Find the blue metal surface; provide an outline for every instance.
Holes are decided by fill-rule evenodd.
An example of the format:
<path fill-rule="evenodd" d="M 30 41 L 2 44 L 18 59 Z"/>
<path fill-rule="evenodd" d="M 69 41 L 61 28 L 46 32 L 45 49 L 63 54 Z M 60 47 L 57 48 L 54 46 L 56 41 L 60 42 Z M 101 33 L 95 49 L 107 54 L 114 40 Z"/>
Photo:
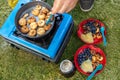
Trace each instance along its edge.
<path fill-rule="evenodd" d="M 0 28 L 0 35 L 4 35 L 4 37 L 7 37 L 11 32 L 12 34 L 12 31 L 16 30 L 14 29 L 15 27 L 15 16 L 19 9 L 21 8 L 22 4 L 24 4 L 30 2 L 32 0 L 19 0 L 18 3 L 10 14 L 9 16 L 3 25 L 4 26 Z"/>
<path fill-rule="evenodd" d="M 6 21 L 3 25 L 0 30 L 0 35 L 9 40 L 21 45 L 26 47 L 39 53 L 47 56 L 52 59 L 56 56 L 57 52 L 59 49 L 64 39 L 65 35 L 66 35 L 68 30 L 70 27 L 70 25 L 72 21 L 72 17 L 68 14 L 64 13 L 63 16 L 64 17 L 59 27 L 56 32 L 56 33 L 53 38 L 50 45 L 49 45 L 48 49 L 46 49 L 31 43 L 25 40 L 20 38 L 13 35 L 13 33 L 15 30 L 16 29 L 15 25 L 14 21 L 15 23 L 15 16 L 18 10 L 20 9 L 22 3 L 23 4 L 24 4 L 31 1 L 32 0 L 19 0 L 18 4 L 16 6 L 9 16 Z"/>

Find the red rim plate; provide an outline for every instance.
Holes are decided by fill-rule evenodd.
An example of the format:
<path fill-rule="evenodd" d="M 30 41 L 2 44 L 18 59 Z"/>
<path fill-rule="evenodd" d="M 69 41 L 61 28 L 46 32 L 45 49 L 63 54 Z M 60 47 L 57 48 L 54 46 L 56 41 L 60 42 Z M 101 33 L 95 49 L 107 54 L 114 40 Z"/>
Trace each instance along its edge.
<path fill-rule="evenodd" d="M 104 68 L 106 64 L 106 57 L 103 51 L 99 48 L 95 46 L 86 44 L 87 45 L 84 45 L 77 50 L 74 56 L 74 60 L 75 66 L 80 73 L 81 71 L 81 73 L 86 75 L 89 76 L 90 74 L 91 73 L 87 73 L 83 71 L 80 67 L 78 63 L 78 58 L 77 60 L 78 54 L 80 54 L 85 48 L 89 48 L 96 51 L 96 52 L 100 53 L 100 54 L 103 58 L 104 59 L 100 62 L 103 66 L 102 70 L 99 71 L 96 71 L 98 72 L 94 75 L 100 74 L 98 73 L 102 73 L 100 72 L 103 71 Z"/>
<path fill-rule="evenodd" d="M 77 34 L 80 39 L 85 43 L 90 44 L 99 44 L 104 40 L 101 38 L 99 39 L 95 38 L 93 43 L 88 43 L 84 41 L 81 37 L 81 35 L 83 32 L 82 26 L 88 22 L 89 21 L 95 21 L 99 23 L 102 28 L 102 26 L 105 27 L 105 25 L 100 21 L 96 19 L 90 18 L 91 19 L 83 20 L 78 26 Z M 106 36 L 106 27 L 105 29 L 105 32 L 104 32 Z"/>

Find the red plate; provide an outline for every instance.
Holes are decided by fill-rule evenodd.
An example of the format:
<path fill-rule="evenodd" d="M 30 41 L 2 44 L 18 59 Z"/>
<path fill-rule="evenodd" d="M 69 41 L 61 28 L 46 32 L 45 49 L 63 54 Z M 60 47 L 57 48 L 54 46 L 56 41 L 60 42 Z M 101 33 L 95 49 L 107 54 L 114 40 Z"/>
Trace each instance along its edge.
<path fill-rule="evenodd" d="M 96 19 L 91 18 L 86 20 L 85 20 L 80 23 L 78 27 L 77 34 L 80 39 L 85 43 L 90 44 L 98 44 L 102 42 L 104 40 L 101 38 L 99 39 L 95 38 L 93 43 L 88 43 L 84 41 L 81 37 L 82 32 L 83 34 L 83 30 L 82 26 L 86 24 L 87 22 L 94 21 L 98 23 L 99 23 L 100 27 L 103 27 L 101 26 L 105 27 L 105 25 L 100 21 Z M 105 33 L 106 36 L 106 28 L 104 33 Z"/>
<path fill-rule="evenodd" d="M 81 47 L 76 51 L 76 52 L 74 56 L 74 60 L 75 66 L 79 72 L 80 72 L 88 76 L 89 74 L 90 76 L 90 73 L 84 72 L 80 67 L 78 63 L 78 58 L 77 60 L 78 54 L 80 54 L 85 48 L 89 48 L 96 51 L 97 52 L 103 57 L 103 60 L 100 62 L 103 66 L 102 70 L 96 72 L 98 73 L 94 74 L 96 75 L 100 73 L 102 71 L 103 71 L 104 68 L 106 64 L 106 57 L 103 51 L 99 48 L 95 46 L 91 45 L 85 45 Z"/>

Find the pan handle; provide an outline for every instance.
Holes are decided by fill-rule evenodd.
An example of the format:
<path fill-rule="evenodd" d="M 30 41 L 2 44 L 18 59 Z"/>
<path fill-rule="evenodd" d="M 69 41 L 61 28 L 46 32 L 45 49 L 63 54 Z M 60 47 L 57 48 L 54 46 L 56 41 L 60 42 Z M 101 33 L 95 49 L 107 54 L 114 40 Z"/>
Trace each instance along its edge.
<path fill-rule="evenodd" d="M 50 16 L 46 22 L 46 26 L 47 25 L 51 22 L 51 20 L 54 15 L 52 14 L 50 14 Z"/>
<path fill-rule="evenodd" d="M 58 13 L 56 13 L 55 15 L 54 13 L 55 19 L 55 20 L 60 21 L 64 18 L 63 17 L 62 14 Z"/>
<path fill-rule="evenodd" d="M 61 21 L 63 18 L 62 14 L 56 13 L 57 14 L 52 15 L 54 14 L 50 14 L 50 16 L 46 22 L 47 26 L 51 21 L 52 17 L 54 16 L 56 21 Z"/>

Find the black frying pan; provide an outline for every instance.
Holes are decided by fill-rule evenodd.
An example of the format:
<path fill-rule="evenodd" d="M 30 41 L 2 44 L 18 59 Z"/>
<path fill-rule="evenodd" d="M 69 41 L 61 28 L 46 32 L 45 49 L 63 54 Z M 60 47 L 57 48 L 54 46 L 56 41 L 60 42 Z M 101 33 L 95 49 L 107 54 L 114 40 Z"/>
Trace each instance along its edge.
<path fill-rule="evenodd" d="M 55 17 L 51 23 L 52 24 L 51 28 L 47 31 L 46 30 L 45 34 L 41 35 L 42 36 L 38 35 L 37 35 L 33 37 L 28 36 L 28 34 L 26 34 L 22 33 L 20 29 L 21 27 L 18 22 L 21 17 L 23 17 L 23 15 L 27 13 L 31 13 L 31 11 L 36 5 L 40 5 L 47 8 L 50 12 L 51 8 L 51 6 L 44 2 L 40 1 L 32 1 L 34 2 L 30 2 L 22 6 L 19 10 L 16 15 L 15 20 L 16 29 L 20 32 L 22 36 L 24 36 L 28 38 L 34 38 L 32 39 L 41 38 L 47 36 L 51 31 L 53 28 L 55 20 Z M 53 15 L 53 17 L 54 17 L 54 16 Z"/>

